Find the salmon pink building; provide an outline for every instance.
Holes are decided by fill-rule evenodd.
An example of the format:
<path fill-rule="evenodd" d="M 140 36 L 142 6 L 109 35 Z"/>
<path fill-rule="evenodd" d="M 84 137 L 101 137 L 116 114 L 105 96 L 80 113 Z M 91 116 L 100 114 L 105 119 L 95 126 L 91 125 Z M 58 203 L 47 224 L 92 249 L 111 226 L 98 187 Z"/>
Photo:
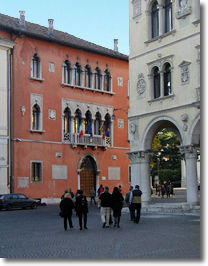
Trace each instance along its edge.
<path fill-rule="evenodd" d="M 70 187 L 74 192 L 81 187 L 88 197 L 91 188 L 97 190 L 100 185 L 108 185 L 111 192 L 114 186 L 121 185 L 124 194 L 130 185 L 129 167 L 130 163 L 126 154 L 129 150 L 127 113 L 129 108 L 128 89 L 128 57 L 118 52 L 116 41 L 114 51 L 83 40 L 71 35 L 54 29 L 53 20 L 49 20 L 48 28 L 25 21 L 25 14 L 21 10 L 19 19 L 0 14 L 0 36 L 14 43 L 12 52 L 11 125 L 11 147 L 10 185 L 8 189 L 12 192 L 24 193 L 31 197 L 38 198 L 58 198 L 63 194 L 64 190 Z"/>

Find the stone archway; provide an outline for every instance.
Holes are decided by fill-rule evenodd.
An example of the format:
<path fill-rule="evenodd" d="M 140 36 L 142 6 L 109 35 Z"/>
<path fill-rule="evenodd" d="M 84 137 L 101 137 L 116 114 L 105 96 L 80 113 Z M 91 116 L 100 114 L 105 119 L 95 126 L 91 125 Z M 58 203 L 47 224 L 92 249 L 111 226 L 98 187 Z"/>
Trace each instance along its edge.
<path fill-rule="evenodd" d="M 78 184 L 79 189 L 83 190 L 84 194 L 88 197 L 89 197 L 90 191 L 93 187 L 94 188 L 96 192 L 97 186 L 97 174 L 99 173 L 95 159 L 91 155 L 87 154 L 82 158 L 81 159 L 79 163 L 78 176 Z"/>

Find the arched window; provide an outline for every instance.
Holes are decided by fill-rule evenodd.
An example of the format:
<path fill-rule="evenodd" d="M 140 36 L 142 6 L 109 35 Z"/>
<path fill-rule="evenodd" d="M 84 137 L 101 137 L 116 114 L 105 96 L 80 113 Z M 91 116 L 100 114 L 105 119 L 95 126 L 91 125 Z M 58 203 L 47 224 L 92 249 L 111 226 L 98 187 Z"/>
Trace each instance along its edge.
<path fill-rule="evenodd" d="M 153 84 L 154 94 L 154 98 L 159 98 L 160 96 L 160 75 L 158 67 L 155 67 L 153 70 Z"/>
<path fill-rule="evenodd" d="M 40 128 L 40 108 L 38 104 L 35 104 L 32 108 L 32 130 L 39 130 Z"/>
<path fill-rule="evenodd" d="M 81 65 L 77 62 L 74 67 L 74 85 L 79 86 L 81 86 L 81 81 L 82 81 L 81 77 L 82 73 Z"/>
<path fill-rule="evenodd" d="M 166 63 L 164 67 L 164 96 L 170 95 L 172 93 L 171 84 L 171 68 L 169 63 Z"/>
<path fill-rule="evenodd" d="M 31 63 L 31 77 L 34 78 L 41 78 L 41 62 L 39 57 L 37 53 L 35 53 L 32 58 Z"/>
<path fill-rule="evenodd" d="M 101 70 L 97 67 L 95 70 L 94 77 L 94 89 L 96 89 L 101 90 L 102 78 Z"/>
<path fill-rule="evenodd" d="M 168 32 L 172 30 L 172 0 L 166 0 L 165 3 L 164 10 L 165 8 L 165 32 Z"/>
<path fill-rule="evenodd" d="M 90 134 L 92 137 L 92 115 L 90 111 L 88 110 L 85 115 L 84 128 L 85 135 L 86 134 Z"/>
<path fill-rule="evenodd" d="M 72 133 L 71 132 L 71 112 L 69 108 L 67 106 L 64 111 L 63 122 L 63 126 L 64 134 Z"/>
<path fill-rule="evenodd" d="M 63 63 L 63 83 L 66 84 L 71 84 L 72 79 L 72 75 L 71 71 L 72 73 L 71 65 L 69 61 L 70 60 L 65 60 Z"/>
<path fill-rule="evenodd" d="M 86 87 L 91 88 L 92 86 L 92 82 L 91 78 L 92 80 L 91 76 L 92 78 L 92 73 L 91 69 L 89 65 L 87 65 L 85 66 L 84 79 L 84 87 Z"/>
<path fill-rule="evenodd" d="M 74 121 L 73 126 L 73 133 L 79 133 L 80 127 L 82 124 L 82 115 L 80 110 L 78 108 L 75 113 Z"/>
<path fill-rule="evenodd" d="M 111 135 L 111 116 L 107 113 L 105 116 L 105 120 L 104 125 L 105 129 L 105 133 L 104 133 L 106 137 L 110 137 Z"/>
<path fill-rule="evenodd" d="M 152 27 L 152 38 L 154 38 L 158 36 L 159 36 L 159 10 L 158 3 L 156 0 L 152 5 L 151 13 Z"/>
<path fill-rule="evenodd" d="M 106 69 L 104 73 L 104 90 L 107 91 L 111 91 L 111 75 L 108 69 Z"/>
<path fill-rule="evenodd" d="M 101 115 L 98 111 L 95 116 L 94 127 L 94 134 L 97 135 L 101 135 L 101 130 L 100 130 L 102 122 L 101 117 Z"/>

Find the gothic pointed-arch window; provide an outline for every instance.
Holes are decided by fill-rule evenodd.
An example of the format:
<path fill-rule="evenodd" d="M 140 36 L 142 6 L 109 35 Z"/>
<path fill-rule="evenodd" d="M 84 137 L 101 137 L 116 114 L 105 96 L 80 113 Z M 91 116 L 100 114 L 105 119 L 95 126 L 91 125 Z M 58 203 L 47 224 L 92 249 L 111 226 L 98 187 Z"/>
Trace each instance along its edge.
<path fill-rule="evenodd" d="M 38 104 L 35 104 L 32 108 L 32 130 L 39 130 L 40 128 L 40 108 Z"/>
<path fill-rule="evenodd" d="M 111 75 L 108 69 L 106 69 L 104 73 L 104 90 L 110 92 L 111 90 Z"/>
<path fill-rule="evenodd" d="M 151 20 L 152 28 L 152 38 L 154 38 L 158 36 L 159 36 L 159 11 L 158 2 L 156 1 L 154 1 L 152 5 L 151 12 L 151 18 L 152 22 Z"/>
<path fill-rule="evenodd" d="M 66 84 L 71 84 L 72 82 L 72 70 L 71 65 L 69 61 L 70 60 L 65 60 L 63 63 L 62 69 L 63 75 L 63 83 Z"/>
<path fill-rule="evenodd" d="M 74 85 L 79 86 L 81 86 L 82 78 L 82 70 L 81 65 L 77 62 L 74 67 Z"/>
<path fill-rule="evenodd" d="M 164 10 L 165 8 L 165 33 L 171 31 L 172 29 L 172 0 L 166 0 L 165 3 Z"/>
<path fill-rule="evenodd" d="M 71 132 L 71 112 L 69 108 L 70 107 L 66 107 L 64 111 L 63 118 L 63 127 L 64 135 L 66 134 L 70 134 Z"/>
<path fill-rule="evenodd" d="M 32 58 L 31 61 L 31 76 L 32 78 L 36 78 L 40 79 L 41 77 L 41 62 L 40 58 L 37 53 L 35 53 Z"/>
<path fill-rule="evenodd" d="M 171 94 L 172 93 L 171 84 L 171 67 L 169 63 L 166 63 L 164 66 L 164 96 L 167 96 Z"/>
<path fill-rule="evenodd" d="M 80 110 L 78 108 L 75 113 L 75 115 L 73 123 L 73 133 L 79 133 L 81 125 L 82 125 L 82 115 Z"/>
<path fill-rule="evenodd" d="M 109 113 L 108 112 L 105 116 L 104 126 L 105 132 L 106 133 L 104 133 L 106 137 L 111 137 L 111 117 Z"/>
<path fill-rule="evenodd" d="M 159 98 L 160 96 L 160 75 L 158 67 L 154 67 L 153 72 L 153 86 L 154 94 L 154 98 Z"/>
<path fill-rule="evenodd" d="M 101 115 L 98 111 L 95 116 L 94 127 L 94 134 L 97 135 L 101 135 L 101 128 L 100 130 L 102 122 Z"/>
<path fill-rule="evenodd" d="M 96 67 L 94 75 L 94 89 L 101 90 L 102 88 L 102 77 L 101 70 L 97 67 Z"/>
<path fill-rule="evenodd" d="M 88 65 L 85 66 L 84 77 L 84 87 L 91 88 L 92 88 L 92 74 L 91 67 Z"/>
<path fill-rule="evenodd" d="M 84 128 L 85 135 L 86 134 L 90 134 L 92 137 L 92 115 L 90 111 L 88 110 L 85 115 Z"/>

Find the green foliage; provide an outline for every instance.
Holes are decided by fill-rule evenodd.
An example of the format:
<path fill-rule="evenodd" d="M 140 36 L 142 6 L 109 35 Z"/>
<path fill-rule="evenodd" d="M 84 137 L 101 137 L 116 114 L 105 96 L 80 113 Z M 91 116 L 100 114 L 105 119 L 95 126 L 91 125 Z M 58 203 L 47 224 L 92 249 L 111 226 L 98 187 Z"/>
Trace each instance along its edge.
<path fill-rule="evenodd" d="M 151 174 L 153 178 L 154 181 L 154 175 L 159 175 L 160 180 L 161 182 L 170 180 L 176 182 L 176 181 L 180 181 L 181 177 L 181 155 L 178 146 L 180 145 L 180 141 L 176 135 L 172 132 L 167 130 L 168 129 L 163 129 L 156 134 L 153 140 L 152 149 L 154 154 L 153 155 L 150 164 L 151 170 Z"/>

